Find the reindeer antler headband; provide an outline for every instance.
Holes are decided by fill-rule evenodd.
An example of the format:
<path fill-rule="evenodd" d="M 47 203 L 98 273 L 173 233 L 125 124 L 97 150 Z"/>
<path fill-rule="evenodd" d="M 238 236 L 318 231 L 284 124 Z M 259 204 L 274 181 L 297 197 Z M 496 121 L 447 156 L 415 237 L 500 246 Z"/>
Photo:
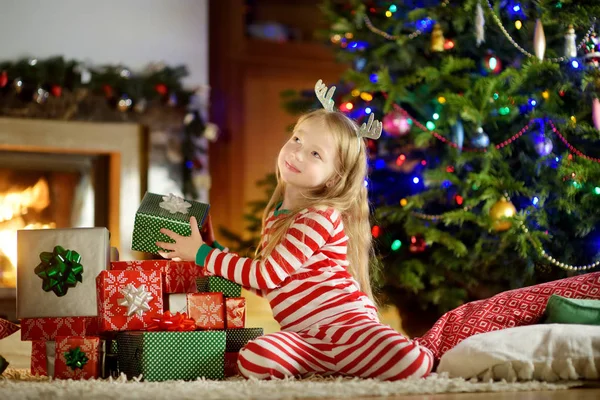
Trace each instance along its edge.
<path fill-rule="evenodd" d="M 363 123 L 356 133 L 359 140 L 359 151 L 360 149 L 360 138 L 368 138 L 376 140 L 381 136 L 382 128 L 382 123 L 379 121 L 374 119 L 374 114 L 371 113 L 367 123 Z M 315 85 L 315 93 L 318 99 L 319 99 L 325 110 L 332 112 L 334 108 L 334 101 L 332 98 L 335 91 L 336 87 L 332 86 L 328 89 L 326 85 L 325 85 L 320 78 Z"/>

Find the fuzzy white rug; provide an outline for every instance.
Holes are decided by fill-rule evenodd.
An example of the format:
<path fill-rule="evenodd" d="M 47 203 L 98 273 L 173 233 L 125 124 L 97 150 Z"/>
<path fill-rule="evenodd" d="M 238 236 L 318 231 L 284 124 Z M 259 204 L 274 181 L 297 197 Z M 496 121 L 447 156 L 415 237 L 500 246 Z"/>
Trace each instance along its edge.
<path fill-rule="evenodd" d="M 73 399 L 99 400 L 172 398 L 179 399 L 199 399 L 289 399 L 326 397 L 331 398 L 357 398 L 363 396 L 386 396 L 412 394 L 465 393 L 472 392 L 507 392 L 553 390 L 562 390 L 581 385 L 581 382 L 551 383 L 533 381 L 520 383 L 467 381 L 459 378 L 450 379 L 446 376 L 434 374 L 423 380 L 412 379 L 394 382 L 388 382 L 351 378 L 325 378 L 316 376 L 300 380 L 291 379 L 266 381 L 248 380 L 237 377 L 222 381 L 199 380 L 188 382 L 181 381 L 151 382 L 127 381 L 123 375 L 118 379 L 81 381 L 63 380 L 51 380 L 45 377 L 32 377 L 26 370 L 8 369 L 0 379 L 0 399 L 54 399 L 58 400 Z"/>

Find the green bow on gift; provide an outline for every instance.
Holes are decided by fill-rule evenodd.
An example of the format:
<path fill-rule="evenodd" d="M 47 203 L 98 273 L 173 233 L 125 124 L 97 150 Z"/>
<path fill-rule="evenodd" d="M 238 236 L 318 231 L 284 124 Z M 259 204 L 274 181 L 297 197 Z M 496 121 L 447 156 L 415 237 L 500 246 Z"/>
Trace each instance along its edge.
<path fill-rule="evenodd" d="M 81 349 L 79 346 L 75 348 L 70 350 L 64 353 L 66 360 L 66 365 L 70 367 L 70 368 L 74 370 L 78 368 L 81 369 L 86 365 L 89 359 Z"/>
<path fill-rule="evenodd" d="M 35 272 L 43 281 L 42 289 L 47 292 L 52 291 L 59 297 L 64 296 L 67 292 L 69 287 L 74 287 L 78 282 L 82 282 L 83 267 L 80 263 L 82 257 L 76 252 L 71 250 L 67 250 L 60 246 L 55 246 L 53 252 L 44 252 L 40 253 L 40 257 L 41 263 L 35 268 Z"/>

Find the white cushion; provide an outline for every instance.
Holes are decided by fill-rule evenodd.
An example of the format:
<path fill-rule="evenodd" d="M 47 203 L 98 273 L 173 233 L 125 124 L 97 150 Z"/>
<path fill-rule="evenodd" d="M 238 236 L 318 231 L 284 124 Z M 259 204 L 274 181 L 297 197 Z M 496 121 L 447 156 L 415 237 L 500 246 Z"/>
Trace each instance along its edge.
<path fill-rule="evenodd" d="M 537 380 L 548 381 L 586 379 L 599 379 L 600 359 L 600 326 L 559 324 L 540 324 L 504 329 L 476 335 L 467 338 L 442 356 L 437 372 L 447 372 L 453 377 L 505 380 L 512 382 L 519 380 Z"/>

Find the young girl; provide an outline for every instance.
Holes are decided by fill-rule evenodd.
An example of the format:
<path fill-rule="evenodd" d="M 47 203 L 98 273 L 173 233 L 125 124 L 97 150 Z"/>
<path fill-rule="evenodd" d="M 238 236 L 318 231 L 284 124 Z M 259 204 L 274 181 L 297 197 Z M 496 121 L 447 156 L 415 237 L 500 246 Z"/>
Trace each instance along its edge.
<path fill-rule="evenodd" d="M 165 229 L 160 231 L 175 240 L 174 244 L 158 242 L 158 246 L 169 251 L 164 257 L 192 260 L 212 273 L 238 283 L 269 300 L 275 318 L 281 326 L 281 331 L 263 336 L 250 342 L 239 353 L 238 366 L 242 376 L 262 379 L 276 377 L 337 374 L 386 380 L 428 376 L 432 368 L 433 354 L 379 322 L 370 287 L 368 266 L 371 246 L 367 192 L 365 185 L 367 161 L 364 137 L 376 139 L 381 135 L 381 124 L 371 116 L 368 123 L 359 128 L 350 118 L 333 109 L 333 87 L 329 89 L 319 80 L 314 89 L 324 108 L 305 115 L 298 120 L 291 138 L 280 151 L 277 162 L 278 184 L 263 216 L 262 246 L 255 259 L 241 257 L 209 246 L 198 231 L 196 219 L 191 219 L 192 235 L 185 238 Z"/>

